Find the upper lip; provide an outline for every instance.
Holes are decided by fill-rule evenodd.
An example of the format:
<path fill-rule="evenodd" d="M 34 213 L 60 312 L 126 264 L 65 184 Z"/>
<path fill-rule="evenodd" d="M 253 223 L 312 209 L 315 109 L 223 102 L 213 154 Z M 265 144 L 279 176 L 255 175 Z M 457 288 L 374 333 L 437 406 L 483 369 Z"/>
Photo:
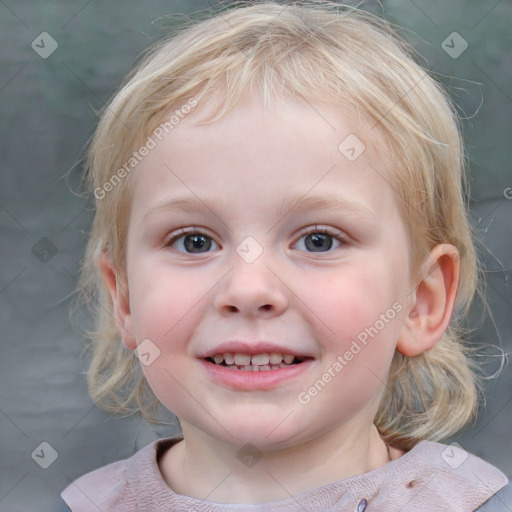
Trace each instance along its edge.
<path fill-rule="evenodd" d="M 199 358 L 205 358 L 212 357 L 217 354 L 234 353 L 253 355 L 260 354 L 269 353 L 291 354 L 297 357 L 312 358 L 312 355 L 296 349 L 289 348 L 279 344 L 269 341 L 247 341 L 235 340 L 233 341 L 227 341 L 220 344 L 214 348 L 206 351 L 198 355 Z"/>

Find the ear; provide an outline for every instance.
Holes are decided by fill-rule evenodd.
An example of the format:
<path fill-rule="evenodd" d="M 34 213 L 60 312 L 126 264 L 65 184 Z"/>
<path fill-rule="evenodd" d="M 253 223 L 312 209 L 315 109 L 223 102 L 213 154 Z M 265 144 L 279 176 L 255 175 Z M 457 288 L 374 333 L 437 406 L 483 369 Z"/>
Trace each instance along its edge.
<path fill-rule="evenodd" d="M 129 349 L 134 350 L 137 346 L 135 337 L 133 333 L 132 315 L 131 315 L 128 291 L 123 289 L 117 277 L 116 271 L 113 266 L 110 259 L 107 254 L 103 253 L 98 257 L 98 264 L 105 283 L 110 293 L 112 301 L 114 319 L 118 330 L 122 337 L 124 345 Z"/>
<path fill-rule="evenodd" d="M 421 268 L 422 280 L 412 293 L 414 294 L 411 308 L 401 330 L 397 344 L 397 350 L 407 356 L 416 356 L 432 348 L 441 338 L 448 326 L 453 310 L 458 288 L 460 264 L 459 253 L 454 245 L 446 244 L 440 244 L 433 249 L 423 263 Z"/>

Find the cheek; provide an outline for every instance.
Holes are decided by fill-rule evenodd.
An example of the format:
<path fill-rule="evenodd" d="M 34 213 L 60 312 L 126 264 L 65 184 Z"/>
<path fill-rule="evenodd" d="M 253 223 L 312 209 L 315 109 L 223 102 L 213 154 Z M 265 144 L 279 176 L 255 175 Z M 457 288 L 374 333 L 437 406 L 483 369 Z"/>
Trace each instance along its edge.
<path fill-rule="evenodd" d="M 159 342 L 171 348 L 183 343 L 182 333 L 188 330 L 191 324 L 197 323 L 197 318 L 207 300 L 208 283 L 194 276 L 193 272 L 176 270 L 172 272 L 163 265 L 153 262 L 136 266 L 136 270 L 131 277 L 130 294 L 130 305 L 136 337 L 138 341 L 145 338 L 153 338 Z"/>
<path fill-rule="evenodd" d="M 168 391 L 178 390 L 179 382 L 183 382 L 186 375 L 192 371 L 190 367 L 192 351 L 189 342 L 203 315 L 209 299 L 208 290 L 208 282 L 195 278 L 187 272 L 171 272 L 157 265 L 140 265 L 132 278 L 130 292 L 130 305 L 133 321 L 134 333 L 138 344 L 145 343 L 158 355 L 150 365 L 143 365 L 143 370 L 155 394 L 167 405 L 168 397 L 180 394 Z"/>
<path fill-rule="evenodd" d="M 397 302 L 398 291 L 392 276 L 383 263 L 377 265 L 364 262 L 364 264 L 348 267 L 335 275 L 316 282 L 315 286 L 299 290 L 312 313 L 308 322 L 315 325 L 315 332 L 323 349 L 324 362 L 322 372 L 327 373 L 326 380 L 332 375 L 332 391 L 341 402 L 357 407 L 363 397 L 367 397 L 374 393 L 386 378 L 386 373 L 394 353 L 402 318 L 400 314 L 401 304 Z"/>
<path fill-rule="evenodd" d="M 397 292 L 392 280 L 392 276 L 386 270 L 383 264 L 376 265 L 361 261 L 358 265 L 350 265 L 323 276 L 316 275 L 311 281 L 298 279 L 294 282 L 301 284 L 295 290 L 299 298 L 308 306 L 311 313 L 310 321 L 315 323 L 321 331 L 326 333 L 327 339 L 331 339 L 337 343 L 351 341 L 367 327 L 374 325 L 379 319 L 381 314 L 385 314 L 397 299 Z"/>
<path fill-rule="evenodd" d="M 190 340 L 204 313 L 205 306 L 209 298 L 207 294 L 208 286 L 197 282 L 185 273 L 186 277 L 182 274 L 171 274 L 156 266 L 146 268 L 140 267 L 138 275 L 133 280 L 133 293 L 130 304 L 133 317 L 134 332 L 138 345 L 148 339 L 155 345 L 150 345 L 157 355 L 149 365 L 142 364 L 142 369 L 151 388 L 159 400 L 169 409 L 175 411 L 188 410 L 190 398 L 188 394 L 183 392 L 183 387 L 194 372 L 192 365 Z"/>

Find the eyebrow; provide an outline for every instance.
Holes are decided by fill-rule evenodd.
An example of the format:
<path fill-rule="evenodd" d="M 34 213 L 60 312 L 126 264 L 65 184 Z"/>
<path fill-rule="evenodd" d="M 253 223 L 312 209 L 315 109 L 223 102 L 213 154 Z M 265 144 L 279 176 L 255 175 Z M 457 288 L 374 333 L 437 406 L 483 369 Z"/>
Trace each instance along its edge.
<path fill-rule="evenodd" d="M 317 196 L 306 196 L 295 195 L 291 196 L 286 196 L 277 212 L 280 217 L 280 220 L 297 208 L 301 211 L 314 210 L 321 210 L 342 211 L 348 214 L 374 221 L 377 217 L 371 210 L 361 203 L 347 198 L 341 198 L 329 195 Z M 155 215 L 162 213 L 192 213 L 199 210 L 208 210 L 217 217 L 226 211 L 226 206 L 229 202 L 229 198 L 224 200 L 212 202 L 206 199 L 190 196 L 185 196 L 163 201 L 150 208 L 144 215 L 144 220 Z"/>
<path fill-rule="evenodd" d="M 370 220 L 375 220 L 376 216 L 370 209 L 360 202 L 348 199 L 330 195 L 314 196 L 304 196 L 295 195 L 285 197 L 278 212 L 279 215 L 285 216 L 292 211 L 296 209 L 305 210 L 329 210 L 340 211 L 360 217 L 366 218 Z"/>
<path fill-rule="evenodd" d="M 211 202 L 207 200 L 203 200 L 198 197 L 188 196 L 181 197 L 177 197 L 169 200 L 164 200 L 149 209 L 144 216 L 144 220 L 152 216 L 162 213 L 192 213 L 198 210 L 209 210 L 216 215 L 215 212 L 216 206 Z M 221 204 L 221 210 L 224 211 L 225 209 L 223 204 Z"/>

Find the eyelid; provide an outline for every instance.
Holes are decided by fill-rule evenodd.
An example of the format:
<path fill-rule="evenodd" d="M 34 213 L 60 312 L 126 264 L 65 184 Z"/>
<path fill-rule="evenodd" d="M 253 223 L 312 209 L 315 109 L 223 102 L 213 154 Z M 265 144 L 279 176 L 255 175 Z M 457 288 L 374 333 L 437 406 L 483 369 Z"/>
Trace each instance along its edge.
<path fill-rule="evenodd" d="M 348 243 L 349 237 L 342 231 L 336 228 L 330 226 L 318 225 L 314 225 L 300 230 L 297 236 L 297 240 L 301 238 L 306 235 L 313 233 L 323 233 L 331 236 L 335 238 L 344 243 Z"/>
<path fill-rule="evenodd" d="M 204 235 L 211 239 L 215 244 L 221 246 L 215 240 L 213 236 L 209 234 L 205 228 L 192 226 L 193 227 L 183 227 L 173 231 L 170 235 L 165 238 L 163 245 L 165 247 L 170 247 L 181 238 L 188 235 L 192 235 L 196 234 L 200 235 Z"/>
<path fill-rule="evenodd" d="M 324 225 L 315 225 L 303 228 L 302 228 L 296 236 L 296 240 L 293 245 L 294 247 L 300 239 L 309 234 L 318 233 L 329 235 L 338 241 L 343 245 L 349 244 L 349 237 L 342 231 L 336 228 Z M 164 247 L 170 247 L 183 237 L 196 234 L 200 235 L 204 235 L 211 239 L 216 245 L 221 246 L 215 241 L 214 237 L 209 234 L 205 228 L 192 226 L 193 227 L 183 227 L 176 230 L 167 237 L 164 243 Z M 333 251 L 325 251 L 329 253 Z"/>

